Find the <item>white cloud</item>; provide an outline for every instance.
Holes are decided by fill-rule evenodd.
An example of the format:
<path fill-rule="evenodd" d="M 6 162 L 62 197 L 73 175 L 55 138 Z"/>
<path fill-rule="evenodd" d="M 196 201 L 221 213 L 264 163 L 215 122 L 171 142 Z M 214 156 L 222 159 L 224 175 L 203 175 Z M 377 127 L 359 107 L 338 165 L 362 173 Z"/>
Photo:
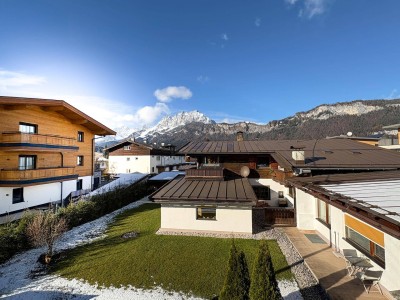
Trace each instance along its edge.
<path fill-rule="evenodd" d="M 254 23 L 256 27 L 260 27 L 261 25 L 261 18 L 256 18 Z"/>
<path fill-rule="evenodd" d="M 299 10 L 298 16 L 302 18 L 306 18 L 310 19 L 314 17 L 314 16 L 321 15 L 327 11 L 329 3 L 333 0 L 283 0 L 287 3 L 292 6 L 296 5 L 297 3 L 301 5 L 301 7 Z"/>
<path fill-rule="evenodd" d="M 20 72 L 16 72 L 4 70 L 0 69 L 0 90 L 5 90 L 11 87 L 20 87 L 28 85 L 39 85 L 45 83 L 46 83 L 46 79 L 44 77 L 32 75 L 25 74 Z"/>
<path fill-rule="evenodd" d="M 156 121 L 163 115 L 171 113 L 170 112 L 169 107 L 164 103 L 156 103 L 156 105 L 154 106 L 147 106 L 143 107 L 137 111 L 134 117 L 135 122 L 140 124 L 149 125 L 153 124 Z"/>
<path fill-rule="evenodd" d="M 164 102 L 169 102 L 173 100 L 171 99 L 188 99 L 192 97 L 192 92 L 187 88 L 183 86 L 178 86 L 180 87 L 174 86 L 170 86 L 163 89 L 157 89 L 154 93 L 154 95 L 159 101 Z"/>
<path fill-rule="evenodd" d="M 209 77 L 204 75 L 201 75 L 197 77 L 197 81 L 203 84 L 209 81 Z"/>
<path fill-rule="evenodd" d="M 225 41 L 228 41 L 229 39 L 228 35 L 226 33 L 222 33 L 224 34 L 221 34 L 221 39 Z"/>

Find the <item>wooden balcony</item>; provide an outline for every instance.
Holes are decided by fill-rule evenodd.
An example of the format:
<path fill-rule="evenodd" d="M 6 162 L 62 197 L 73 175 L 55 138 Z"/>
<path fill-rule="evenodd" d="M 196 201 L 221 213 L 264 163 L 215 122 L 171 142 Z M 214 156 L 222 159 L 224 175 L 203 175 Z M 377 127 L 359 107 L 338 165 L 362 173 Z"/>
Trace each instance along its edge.
<path fill-rule="evenodd" d="M 221 180 L 224 180 L 224 176 L 223 169 L 221 168 L 203 168 L 199 169 L 190 169 L 186 170 L 186 178 L 199 179 Z"/>
<path fill-rule="evenodd" d="M 79 148 L 76 139 L 72 138 L 64 137 L 53 135 L 34 134 L 30 134 L 19 132 L 2 132 L 0 136 L 0 149 L 4 151 L 21 151 L 25 150 L 46 151 L 77 151 Z"/>
<path fill-rule="evenodd" d="M 75 167 L 60 167 L 56 168 L 37 169 L 27 170 L 10 170 L 0 169 L 0 186 L 13 186 L 30 185 L 47 183 L 51 182 L 58 181 L 70 180 L 78 177 L 75 171 Z"/>

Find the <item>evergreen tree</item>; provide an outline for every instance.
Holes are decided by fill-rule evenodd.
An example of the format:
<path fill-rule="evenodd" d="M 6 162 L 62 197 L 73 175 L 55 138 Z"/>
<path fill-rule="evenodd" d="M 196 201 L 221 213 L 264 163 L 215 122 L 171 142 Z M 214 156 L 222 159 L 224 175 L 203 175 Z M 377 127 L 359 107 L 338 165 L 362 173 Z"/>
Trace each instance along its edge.
<path fill-rule="evenodd" d="M 282 299 L 279 290 L 276 280 L 271 258 L 268 247 L 267 243 L 263 240 L 260 244 L 259 250 L 254 264 L 252 272 L 250 292 L 249 295 L 251 300 L 269 300 Z"/>
<path fill-rule="evenodd" d="M 222 300 L 245 300 L 250 298 L 248 296 L 250 283 L 249 273 L 245 256 L 246 255 L 242 252 L 239 253 L 233 241 L 230 251 L 230 255 L 227 268 L 227 272 L 224 284 L 219 299 Z"/>

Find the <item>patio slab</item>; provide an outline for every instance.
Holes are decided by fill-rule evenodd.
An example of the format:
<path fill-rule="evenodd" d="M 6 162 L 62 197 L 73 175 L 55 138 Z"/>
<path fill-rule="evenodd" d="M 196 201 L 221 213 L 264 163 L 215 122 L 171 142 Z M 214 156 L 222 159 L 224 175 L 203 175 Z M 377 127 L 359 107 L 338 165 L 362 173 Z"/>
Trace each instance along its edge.
<path fill-rule="evenodd" d="M 301 231 L 293 227 L 283 228 L 283 230 L 304 259 L 312 271 L 318 279 L 321 285 L 327 292 L 332 299 L 341 299 L 346 300 L 351 299 L 376 300 L 387 299 L 384 295 L 374 292 L 367 294 L 361 282 L 356 278 L 348 276 L 344 259 L 336 256 L 333 252 L 334 250 L 326 243 L 314 243 L 304 234 L 316 234 L 316 231 Z"/>

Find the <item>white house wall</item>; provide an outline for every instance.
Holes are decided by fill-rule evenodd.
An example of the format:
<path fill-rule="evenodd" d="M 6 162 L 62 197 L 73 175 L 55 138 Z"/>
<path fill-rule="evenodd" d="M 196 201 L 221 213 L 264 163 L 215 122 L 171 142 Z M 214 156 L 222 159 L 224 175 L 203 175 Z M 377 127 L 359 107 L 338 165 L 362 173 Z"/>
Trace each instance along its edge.
<path fill-rule="evenodd" d="M 263 178 L 258 179 L 250 178 L 249 181 L 252 186 L 266 186 L 270 187 L 270 190 L 271 200 L 269 201 L 268 202 L 270 206 L 278 206 L 278 194 L 279 190 L 284 192 L 284 196 L 289 200 L 289 206 L 294 206 L 293 203 L 293 199 L 287 195 L 288 193 L 288 189 L 283 185 L 271 179 L 261 179 Z"/>
<path fill-rule="evenodd" d="M 129 156 L 123 155 L 125 156 L 109 156 L 109 172 L 114 174 L 123 173 L 131 173 L 138 172 L 147 174 L 151 172 L 150 163 L 150 155 L 145 155 Z"/>
<path fill-rule="evenodd" d="M 331 223 L 331 228 L 330 228 L 317 220 L 317 198 L 298 189 L 296 191 L 296 198 L 297 228 L 304 230 L 315 230 L 330 244 L 334 251 L 341 251 L 344 249 L 356 249 L 344 239 L 345 237 L 345 214 L 341 209 L 331 206 L 330 205 Z M 370 261 L 373 266 L 370 270 L 380 270 L 384 272 L 381 279 L 381 283 L 388 291 L 400 290 L 400 280 L 398 280 L 398 274 L 400 274 L 400 255 L 398 254 L 400 247 L 400 240 L 384 233 L 385 253 L 385 269 L 384 269 L 372 261 Z M 362 252 L 358 251 L 358 255 L 365 256 Z M 364 222 L 356 218 L 360 222 Z"/>
<path fill-rule="evenodd" d="M 184 163 L 184 156 L 176 156 L 154 155 L 136 155 L 134 156 L 123 155 L 119 156 L 109 156 L 109 172 L 114 174 L 121 173 L 132 173 L 137 172 L 146 174 L 151 173 L 159 173 L 157 166 L 165 166 Z"/>
<path fill-rule="evenodd" d="M 192 206 L 173 206 L 161 205 L 161 229 L 168 230 L 168 229 L 177 230 L 202 231 L 214 231 L 240 233 L 252 233 L 252 208 L 229 208 L 217 207 L 216 212 L 216 220 L 196 220 L 196 207 Z"/>
<path fill-rule="evenodd" d="M 27 209 L 27 208 L 44 204 L 51 202 L 56 202 L 60 200 L 61 194 L 61 184 L 58 182 L 54 183 L 50 183 L 41 185 L 29 186 L 23 188 L 23 194 L 24 200 L 23 202 L 12 204 L 12 196 L 14 187 L 4 187 L 0 188 L 0 214 L 11 213 L 15 211 Z"/>
<path fill-rule="evenodd" d="M 19 203 L 12 204 L 12 198 L 13 190 L 17 187 L 0 187 L 0 214 L 11 213 L 20 210 L 24 210 L 28 208 L 45 204 L 55 202 L 59 202 L 66 197 L 73 191 L 76 191 L 77 183 L 77 179 L 67 181 L 50 183 L 23 187 L 23 193 L 24 201 Z M 92 177 L 90 176 L 79 177 L 82 181 L 82 189 L 91 189 L 92 183 Z"/>
<path fill-rule="evenodd" d="M 296 189 L 296 219 L 298 228 L 304 230 L 314 230 L 315 225 L 314 221 L 316 217 L 315 211 L 316 207 L 316 200 L 313 196 L 298 189 Z"/>

